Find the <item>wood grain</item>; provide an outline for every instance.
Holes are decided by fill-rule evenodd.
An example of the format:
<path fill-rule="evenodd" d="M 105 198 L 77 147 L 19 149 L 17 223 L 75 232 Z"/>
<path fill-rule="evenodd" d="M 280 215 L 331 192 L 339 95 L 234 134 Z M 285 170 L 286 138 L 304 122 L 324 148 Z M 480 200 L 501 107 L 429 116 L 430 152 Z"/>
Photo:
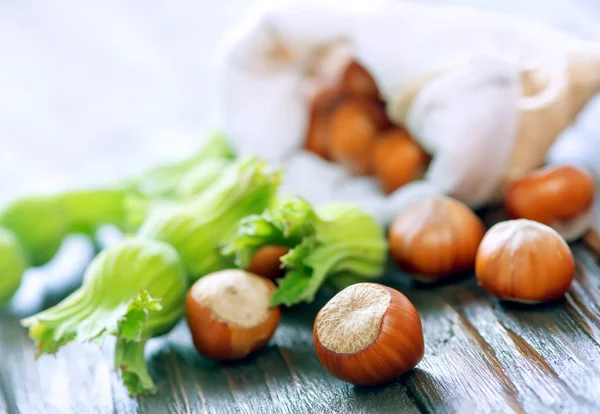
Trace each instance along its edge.
<path fill-rule="evenodd" d="M 200 357 L 193 348 L 187 327 L 183 322 L 167 336 L 150 342 L 147 351 L 149 369 L 159 389 L 157 395 L 130 399 L 112 368 L 112 339 L 100 344 L 70 344 L 54 356 L 42 356 L 36 362 L 33 347 L 18 319 L 60 299 L 75 287 L 81 275 L 72 275 L 74 268 L 67 266 L 64 290 L 42 290 L 48 295 L 29 306 L 22 304 L 0 315 L 0 413 L 264 413 L 416 413 L 425 412 L 458 413 L 472 412 L 483 413 L 600 413 L 600 269 L 598 255 L 583 244 L 572 246 L 578 264 L 575 281 L 564 299 L 555 303 L 535 307 L 509 305 L 490 298 L 478 286 L 472 275 L 447 283 L 424 287 L 416 284 L 392 267 L 382 282 L 403 291 L 416 306 L 422 316 L 426 345 L 425 357 L 416 369 L 386 386 L 371 388 L 355 387 L 332 378 L 320 365 L 312 345 L 312 325 L 317 312 L 330 296 L 322 294 L 313 304 L 287 309 L 273 340 L 267 348 L 238 363 L 218 364 Z M 488 213 L 487 218 L 493 222 L 502 217 Z M 54 277 L 62 271 L 53 268 Z"/>
<path fill-rule="evenodd" d="M 598 255 L 600 255 L 600 235 L 596 229 L 591 229 L 585 234 L 583 239 L 587 246 L 591 249 Z"/>

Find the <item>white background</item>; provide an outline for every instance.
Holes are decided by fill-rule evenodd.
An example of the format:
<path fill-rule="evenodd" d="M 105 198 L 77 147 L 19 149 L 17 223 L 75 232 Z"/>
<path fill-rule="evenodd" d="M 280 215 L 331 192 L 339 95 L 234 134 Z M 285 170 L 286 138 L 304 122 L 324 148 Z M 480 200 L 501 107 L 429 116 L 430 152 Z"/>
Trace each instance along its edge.
<path fill-rule="evenodd" d="M 119 177 L 163 160 L 173 159 L 184 155 L 197 147 L 202 136 L 199 132 L 204 125 L 215 125 L 217 94 L 217 76 L 215 62 L 218 41 L 224 31 L 246 13 L 255 1 L 247 0 L 162 0 L 110 0 L 92 1 L 70 0 L 38 1 L 21 0 L 0 2 L 0 200 L 31 192 L 50 192 L 69 187 L 109 183 Z M 537 18 L 587 38 L 600 39 L 600 0 L 420 0 L 421 3 L 474 5 Z M 588 117 L 585 122 L 592 138 L 600 141 L 600 117 Z"/>

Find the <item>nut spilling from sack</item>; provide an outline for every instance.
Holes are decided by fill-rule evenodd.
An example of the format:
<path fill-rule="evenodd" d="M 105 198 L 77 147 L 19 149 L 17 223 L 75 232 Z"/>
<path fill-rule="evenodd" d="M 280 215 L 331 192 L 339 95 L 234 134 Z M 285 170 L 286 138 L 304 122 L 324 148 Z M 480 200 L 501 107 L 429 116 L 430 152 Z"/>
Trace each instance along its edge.
<path fill-rule="evenodd" d="M 357 175 L 370 175 L 375 177 L 384 193 L 390 194 L 407 183 L 422 178 L 430 161 L 430 157 L 402 126 L 394 125 L 387 115 L 385 109 L 385 103 L 381 98 L 376 82 L 366 69 L 353 59 L 345 68 L 337 84 L 322 88 L 310 102 L 309 117 L 304 145 L 306 149 L 325 159 L 340 164 L 351 173 Z"/>

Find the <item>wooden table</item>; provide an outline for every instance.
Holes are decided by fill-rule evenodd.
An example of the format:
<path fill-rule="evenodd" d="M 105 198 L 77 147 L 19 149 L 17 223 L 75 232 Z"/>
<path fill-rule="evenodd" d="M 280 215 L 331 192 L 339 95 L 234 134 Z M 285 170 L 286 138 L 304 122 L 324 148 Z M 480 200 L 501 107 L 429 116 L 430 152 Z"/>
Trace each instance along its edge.
<path fill-rule="evenodd" d="M 315 303 L 286 310 L 281 324 L 270 346 L 243 362 L 220 365 L 199 357 L 192 345 L 187 327 L 184 322 L 164 338 L 149 343 L 148 365 L 159 389 L 158 395 L 135 399 L 130 398 L 111 368 L 111 340 L 100 346 L 93 344 L 70 344 L 54 356 L 43 356 L 36 362 L 32 345 L 17 318 L 37 310 L 20 307 L 19 314 L 0 313 L 0 412 L 31 414 L 44 413 L 238 413 L 402 413 L 435 412 L 470 413 L 575 413 L 600 413 L 600 258 L 582 243 L 572 246 L 578 264 L 576 279 L 563 301 L 542 306 L 519 306 L 502 304 L 486 295 L 477 285 L 473 277 L 427 288 L 416 286 L 403 274 L 390 272 L 383 282 L 406 293 L 421 314 L 426 342 L 425 357 L 415 370 L 386 386 L 370 389 L 358 388 L 334 379 L 321 367 L 313 348 L 312 325 L 317 312 L 328 298 L 322 295 Z M 49 294 L 46 301 L 34 307 L 42 307 L 58 301 L 63 294 Z"/>

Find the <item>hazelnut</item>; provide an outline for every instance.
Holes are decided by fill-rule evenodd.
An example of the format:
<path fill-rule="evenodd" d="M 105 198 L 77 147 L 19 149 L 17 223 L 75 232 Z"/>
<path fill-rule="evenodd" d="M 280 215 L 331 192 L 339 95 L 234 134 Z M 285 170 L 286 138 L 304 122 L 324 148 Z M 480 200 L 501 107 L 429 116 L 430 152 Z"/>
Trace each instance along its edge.
<path fill-rule="evenodd" d="M 512 219 L 522 218 L 536 221 L 554 228 L 568 241 L 579 238 L 590 228 L 592 220 L 592 210 L 595 192 L 595 184 L 591 174 L 579 168 L 571 166 L 550 166 L 539 169 L 512 183 L 505 194 L 505 206 L 508 214 Z"/>
<path fill-rule="evenodd" d="M 309 122 L 305 140 L 305 148 L 325 159 L 329 159 L 329 117 L 332 111 L 341 99 L 341 91 L 337 88 L 325 88 L 311 100 L 309 114 Z"/>
<path fill-rule="evenodd" d="M 273 282 L 259 276 L 240 270 L 224 270 L 203 277 L 194 283 L 187 294 L 186 303 L 186 316 L 194 344 L 199 353 L 214 360 L 232 360 L 241 359 L 266 345 L 274 333 L 280 321 L 280 308 L 269 308 L 269 300 L 276 288 Z"/>
<path fill-rule="evenodd" d="M 282 269 L 280 258 L 289 252 L 289 248 L 281 246 L 271 245 L 267 245 L 260 248 L 254 255 L 248 267 L 247 271 L 254 274 L 273 280 L 283 277 L 285 273 L 285 269 Z"/>
<path fill-rule="evenodd" d="M 464 204 L 448 197 L 440 196 L 434 196 L 423 201 L 410 205 L 395 218 L 389 230 L 389 237 L 390 252 L 392 257 L 400 267 L 412 273 L 412 277 L 422 282 L 433 282 L 441 278 L 473 269 L 478 247 L 485 233 L 485 227 L 481 220 Z"/>
<path fill-rule="evenodd" d="M 373 153 L 373 167 L 375 175 L 383 191 L 387 194 L 393 193 L 397 189 L 410 182 L 423 176 L 430 158 L 428 154 L 414 141 L 411 138 L 405 130 L 400 128 L 395 128 L 380 135 L 375 145 Z"/>
<path fill-rule="evenodd" d="M 376 82 L 365 68 L 356 61 L 351 61 L 348 65 L 343 73 L 341 82 L 342 88 L 347 95 L 352 96 L 363 97 L 377 99 L 379 96 L 379 91 Z"/>
<path fill-rule="evenodd" d="M 374 148 L 376 136 L 382 127 L 381 110 L 375 102 L 352 99 L 348 99 L 334 110 L 329 120 L 329 149 L 332 160 L 339 162 L 355 174 L 369 174 L 372 170 L 372 152 Z"/>
<path fill-rule="evenodd" d="M 320 310 L 315 321 L 313 334 L 316 351 L 321 364 L 334 376 L 344 381 L 357 385 L 367 386 L 385 383 L 414 368 L 424 356 L 424 341 L 420 317 L 411 302 L 401 293 L 391 288 L 376 283 L 359 283 L 350 286 L 338 293 Z"/>
<path fill-rule="evenodd" d="M 319 113 L 314 113 L 309 121 L 308 131 L 305 140 L 305 148 L 309 151 L 325 159 L 329 159 L 328 140 L 329 142 L 329 119 L 327 114 Z"/>
<path fill-rule="evenodd" d="M 535 303 L 554 300 L 563 296 L 568 289 L 573 279 L 575 268 L 573 256 L 567 244 L 555 230 L 548 226 L 534 221 L 520 219 L 502 222 L 494 226 L 487 232 L 480 245 L 476 259 L 476 275 L 479 285 L 490 294 L 503 300 L 528 303 Z"/>

